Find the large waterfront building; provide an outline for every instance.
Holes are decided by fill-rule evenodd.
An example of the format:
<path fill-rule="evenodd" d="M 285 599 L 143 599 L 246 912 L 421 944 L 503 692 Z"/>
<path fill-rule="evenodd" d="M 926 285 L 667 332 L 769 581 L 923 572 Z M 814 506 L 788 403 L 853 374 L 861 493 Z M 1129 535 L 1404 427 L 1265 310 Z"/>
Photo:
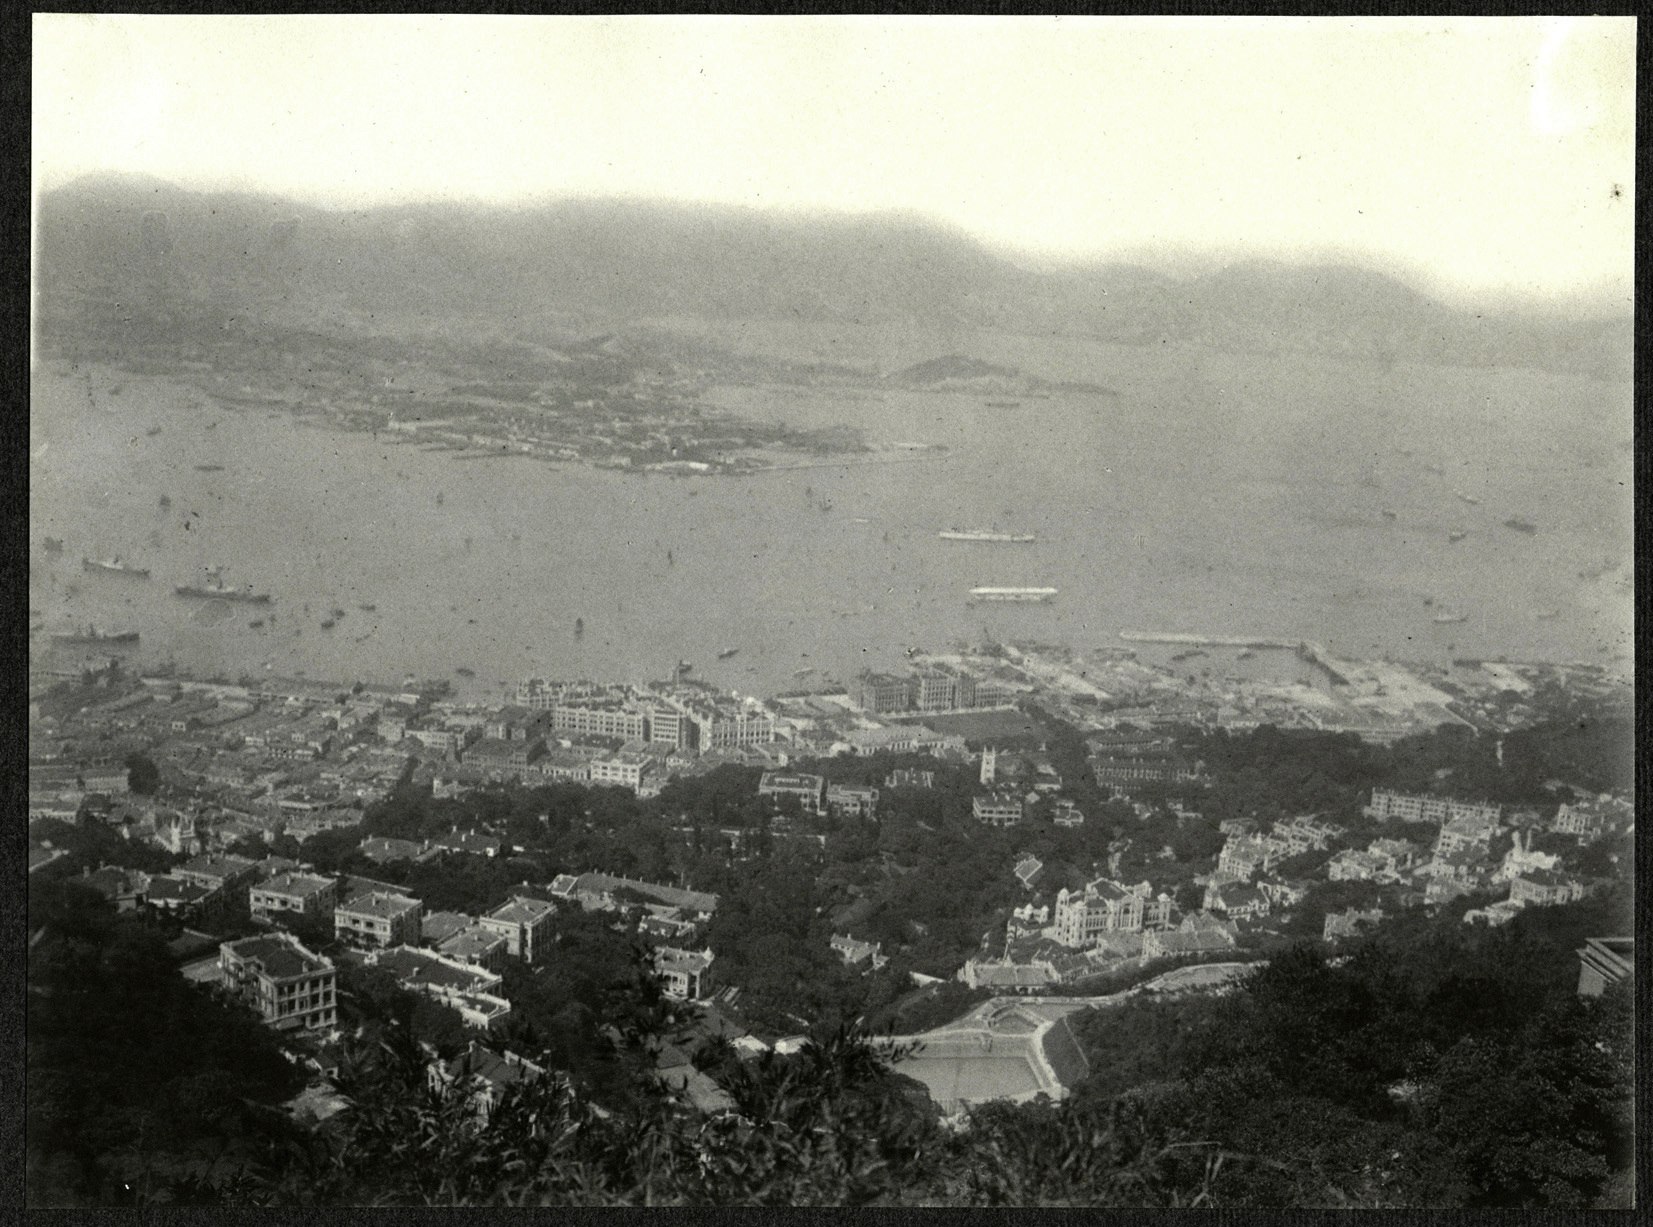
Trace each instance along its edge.
<path fill-rule="evenodd" d="M 906 676 L 869 671 L 858 674 L 849 696 L 857 706 L 870 713 L 933 712 L 1012 706 L 1022 693 L 1000 682 L 978 679 L 966 673 L 940 665 L 931 665 Z"/>
<path fill-rule="evenodd" d="M 625 742 L 644 742 L 700 752 L 765 744 L 777 738 L 774 715 L 756 699 L 735 697 L 689 683 L 662 683 L 641 687 L 623 685 L 603 686 L 588 683 L 556 684 L 532 677 L 518 684 L 517 706 L 529 712 L 550 712 L 550 732 L 567 735 L 613 737 Z"/>

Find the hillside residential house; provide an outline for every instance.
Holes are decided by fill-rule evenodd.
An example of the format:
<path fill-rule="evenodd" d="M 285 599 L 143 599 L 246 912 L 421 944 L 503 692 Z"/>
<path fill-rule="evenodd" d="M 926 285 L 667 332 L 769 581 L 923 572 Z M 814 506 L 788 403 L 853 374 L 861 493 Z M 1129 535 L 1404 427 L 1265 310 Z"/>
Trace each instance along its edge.
<path fill-rule="evenodd" d="M 467 1092 L 478 1122 L 485 1122 L 501 1101 L 508 1089 L 534 1082 L 544 1076 L 546 1069 L 508 1051 L 499 1052 L 472 1041 L 464 1052 L 445 1062 L 435 1062 L 428 1068 L 431 1090 L 441 1093 L 452 1087 Z"/>
<path fill-rule="evenodd" d="M 1482 908 L 1466 910 L 1462 918 L 1462 923 L 1469 925 L 1482 924 L 1493 927 L 1507 923 L 1523 910 L 1524 905 L 1506 898 Z"/>
<path fill-rule="evenodd" d="M 324 1030 L 336 1024 L 336 972 L 332 961 L 313 953 L 287 933 L 271 933 L 223 943 L 220 947 L 221 984 L 231 993 L 252 1007 L 266 1024 L 278 1030 Z"/>
<path fill-rule="evenodd" d="M 1313 883 L 1301 879 L 1281 880 L 1263 879 L 1256 883 L 1257 887 L 1263 894 L 1272 908 L 1287 909 L 1303 901 L 1311 890 Z"/>
<path fill-rule="evenodd" d="M 879 794 L 876 788 L 834 784 L 828 784 L 826 791 L 826 806 L 829 811 L 842 815 L 853 815 L 868 819 L 874 818 Z"/>
<path fill-rule="evenodd" d="M 1085 821 L 1085 815 L 1071 799 L 1059 799 L 1054 804 L 1052 812 L 1052 820 L 1055 825 L 1062 827 L 1070 828 L 1082 826 Z"/>
<path fill-rule="evenodd" d="M 361 855 L 378 864 L 387 864 L 398 860 L 419 861 L 427 860 L 438 851 L 427 842 L 421 843 L 401 839 L 374 836 L 363 840 L 359 848 Z"/>
<path fill-rule="evenodd" d="M 715 956 L 709 948 L 699 951 L 692 951 L 661 945 L 654 950 L 654 967 L 666 995 L 677 1000 L 701 1000 L 710 988 L 710 972 Z"/>
<path fill-rule="evenodd" d="M 1358 935 L 1365 929 L 1378 923 L 1384 918 L 1384 912 L 1381 907 L 1364 910 L 1351 907 L 1340 913 L 1330 913 L 1326 915 L 1323 926 L 1322 941 L 1335 942 L 1347 937 Z"/>
<path fill-rule="evenodd" d="M 376 951 L 369 956 L 369 963 L 389 971 L 403 988 L 418 992 L 456 1011 L 467 1026 L 484 1029 L 503 1019 L 510 1011 L 510 1002 L 490 992 L 502 983 L 499 976 L 483 968 L 412 946 L 399 946 Z"/>
<path fill-rule="evenodd" d="M 816 775 L 775 771 L 762 772 L 758 788 L 758 796 L 776 800 L 786 797 L 795 798 L 805 813 L 820 814 L 826 785 L 824 778 Z"/>
<path fill-rule="evenodd" d="M 267 921 L 278 921 L 285 915 L 308 916 L 331 913 L 337 905 L 337 886 L 334 879 L 317 875 L 290 872 L 279 874 L 249 889 L 249 909 L 254 918 Z"/>
<path fill-rule="evenodd" d="M 239 896 L 258 876 L 258 863 L 242 857 L 226 855 L 222 856 L 200 856 L 171 871 L 173 876 L 219 892 L 228 900 Z"/>
<path fill-rule="evenodd" d="M 1035 881 L 1045 866 L 1037 858 L 1031 855 L 1027 855 L 1018 860 L 1013 869 L 1014 874 L 1021 883 L 1025 889 L 1032 890 Z"/>
<path fill-rule="evenodd" d="M 1308 851 L 1323 851 L 1331 841 L 1343 833 L 1343 828 L 1331 823 L 1319 820 L 1312 815 L 1302 815 L 1280 823 L 1276 823 L 1273 832 L 1275 838 L 1285 845 L 1288 855 L 1296 855 Z"/>
<path fill-rule="evenodd" d="M 104 866 L 97 871 L 84 874 L 81 880 L 82 884 L 90 887 L 115 904 L 117 912 L 125 912 L 134 910 L 145 902 L 150 877 L 140 871 Z M 56 850 L 58 855 L 68 855 L 62 850 Z M 33 868 L 31 853 L 31 873 Z"/>
<path fill-rule="evenodd" d="M 857 940 L 847 935 L 834 934 L 830 939 L 830 946 L 842 959 L 849 966 L 873 970 L 881 969 L 889 960 L 880 954 L 881 943 L 871 943 Z"/>
<path fill-rule="evenodd" d="M 1382 871 L 1382 862 L 1369 851 L 1347 849 L 1334 855 L 1324 868 L 1328 881 L 1373 881 Z"/>
<path fill-rule="evenodd" d="M 1560 860 L 1556 855 L 1534 850 L 1531 846 L 1532 838 L 1530 831 L 1516 831 L 1512 845 L 1506 854 L 1502 864 L 1493 875 L 1494 881 L 1508 881 L 1526 873 L 1537 870 L 1555 870 Z"/>
<path fill-rule="evenodd" d="M 439 851 L 480 855 L 492 858 L 500 854 L 503 848 L 503 841 L 496 837 L 471 831 L 460 834 L 457 830 L 432 842 L 432 846 Z"/>
<path fill-rule="evenodd" d="M 1480 886 L 1489 881 L 1493 866 L 1485 850 L 1477 845 L 1438 854 L 1418 871 L 1421 875 L 1438 880 L 1445 879 L 1469 886 Z"/>
<path fill-rule="evenodd" d="M 972 802 L 972 813 L 976 820 L 992 826 L 1008 827 L 1019 824 L 1023 817 L 1023 802 L 1020 796 L 1006 790 L 996 790 L 989 793 L 976 794 Z"/>
<path fill-rule="evenodd" d="M 1213 953 L 1234 948 L 1238 943 L 1238 930 L 1233 920 L 1203 912 L 1197 912 L 1186 916 L 1177 928 L 1163 931 L 1148 930 L 1143 933 L 1142 957 L 1145 963 L 1162 957 Z"/>
<path fill-rule="evenodd" d="M 1242 835 L 1229 837 L 1220 853 L 1217 869 L 1219 876 L 1246 881 L 1259 872 L 1266 872 L 1289 853 L 1284 842 L 1266 836 Z"/>
<path fill-rule="evenodd" d="M 897 768 L 891 772 L 886 781 L 886 786 L 890 788 L 903 788 L 934 789 L 935 772 L 911 768 Z"/>
<path fill-rule="evenodd" d="M 549 890 L 554 897 L 580 902 L 587 910 L 614 910 L 621 907 L 625 894 L 634 894 L 649 902 L 677 909 L 685 916 L 700 919 L 709 918 L 717 907 L 718 897 L 714 894 L 696 891 L 596 872 L 576 876 L 562 873 L 552 880 Z"/>
<path fill-rule="evenodd" d="M 506 937 L 479 924 L 474 925 L 451 935 L 437 944 L 437 950 L 444 956 L 465 963 L 497 972 L 501 970 L 509 952 L 509 943 Z"/>
<path fill-rule="evenodd" d="M 423 943 L 429 946 L 439 946 L 444 941 L 476 925 L 478 920 L 474 917 L 463 913 L 441 911 L 423 913 L 421 920 L 420 936 Z"/>
<path fill-rule="evenodd" d="M 1270 903 L 1268 896 L 1256 886 L 1241 882 L 1214 883 L 1206 887 L 1203 903 L 1204 910 L 1220 913 L 1236 921 L 1257 919 L 1269 915 Z"/>
<path fill-rule="evenodd" d="M 196 882 L 183 880 L 172 873 L 150 875 L 143 902 L 149 907 L 187 921 L 200 919 L 216 914 L 226 903 L 219 889 L 201 886 Z"/>
<path fill-rule="evenodd" d="M 1550 869 L 1537 869 L 1528 871 L 1513 878 L 1510 883 L 1509 901 L 1523 906 L 1532 905 L 1542 906 L 1573 902 L 1583 897 L 1585 888 L 1575 879 Z"/>
<path fill-rule="evenodd" d="M 547 901 L 523 896 L 515 896 L 478 920 L 481 927 L 505 939 L 508 955 L 531 964 L 555 913 L 556 905 Z"/>
<path fill-rule="evenodd" d="M 1496 823 L 1491 823 L 1478 816 L 1466 816 L 1450 820 L 1442 826 L 1435 847 L 1436 855 L 1472 848 L 1487 850 L 1498 829 Z"/>
<path fill-rule="evenodd" d="M 1380 838 L 1372 842 L 1367 849 L 1368 854 L 1377 862 L 1379 874 L 1388 877 L 1398 877 L 1416 866 L 1421 856 L 1420 848 L 1405 839 Z"/>
<path fill-rule="evenodd" d="M 1633 824 L 1633 806 L 1626 800 L 1605 794 L 1597 798 L 1565 803 L 1559 806 L 1550 828 L 1555 833 L 1573 836 L 1583 843 L 1592 842 L 1606 835 L 1628 827 Z"/>
<path fill-rule="evenodd" d="M 367 947 L 382 948 L 416 944 L 420 939 L 422 905 L 418 899 L 388 891 L 368 891 L 336 906 L 334 913 L 335 938 L 348 944 Z"/>

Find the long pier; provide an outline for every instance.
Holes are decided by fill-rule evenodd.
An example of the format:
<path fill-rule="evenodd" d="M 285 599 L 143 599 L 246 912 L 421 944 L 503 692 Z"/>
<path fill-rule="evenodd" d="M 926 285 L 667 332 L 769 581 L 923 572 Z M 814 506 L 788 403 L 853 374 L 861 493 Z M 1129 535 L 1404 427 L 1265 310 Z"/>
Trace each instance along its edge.
<path fill-rule="evenodd" d="M 1119 638 L 1128 642 L 1156 643 L 1199 646 L 1214 646 L 1281 649 L 1293 650 L 1298 648 L 1302 641 L 1266 638 L 1235 636 L 1218 636 L 1170 632 L 1149 632 L 1126 630 L 1119 633 Z"/>

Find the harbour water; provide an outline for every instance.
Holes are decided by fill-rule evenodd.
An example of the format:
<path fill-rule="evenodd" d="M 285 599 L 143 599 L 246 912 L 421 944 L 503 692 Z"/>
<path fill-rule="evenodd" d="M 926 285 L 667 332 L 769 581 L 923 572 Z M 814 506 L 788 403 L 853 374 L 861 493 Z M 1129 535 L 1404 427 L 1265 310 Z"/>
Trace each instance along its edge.
<path fill-rule="evenodd" d="M 680 658 L 718 685 L 770 694 L 809 680 L 898 664 L 907 649 L 984 635 L 1117 647 L 1124 628 L 1321 641 L 1335 653 L 1435 660 L 1473 654 L 1610 663 L 1630 652 L 1631 600 L 1622 570 L 1583 580 L 1580 568 L 1624 567 L 1630 559 L 1629 457 L 1615 437 L 1629 434 L 1627 392 L 1586 380 L 1486 372 L 1390 372 L 1383 407 L 1326 421 L 1345 389 L 1280 361 L 1217 391 L 1226 431 L 1218 437 L 1178 416 L 1175 397 L 1195 394 L 1170 365 L 1115 379 L 1120 397 L 1028 400 L 1011 415 L 972 397 L 928 394 L 790 395 L 783 389 L 725 389 L 726 406 L 812 426 L 847 420 L 877 441 L 942 444 L 946 457 L 923 465 L 820 466 L 735 478 L 645 476 L 514 458 L 473 465 L 387 437 L 337 432 L 276 411 L 221 405 L 176 382 L 97 369 L 73 374 L 55 363 L 37 370 L 31 395 L 30 606 L 50 630 L 73 623 L 142 631 L 136 660 L 234 676 L 268 671 L 334 678 L 451 677 L 459 693 L 491 698 L 524 674 L 623 679 L 666 677 Z M 202 582 L 220 565 L 225 583 L 273 593 L 269 607 L 177 598 L 173 585 Z M 969 605 L 968 589 L 983 585 L 1060 587 L 1051 604 Z M 937 540 L 939 527 L 991 522 L 1038 538 L 1016 546 Z M 79 558 L 118 555 L 154 572 L 148 581 L 83 571 Z M 1544 428 L 1588 407 L 1598 425 L 1568 433 Z M 1434 624 L 1429 600 L 1470 614 L 1464 624 Z M 1533 536 L 1498 527 L 1516 513 L 1541 526 Z M 1404 456 L 1426 424 L 1431 452 Z M 1483 501 L 1471 508 L 1452 494 L 1468 488 Z M 61 555 L 43 551 L 45 537 L 63 538 Z"/>

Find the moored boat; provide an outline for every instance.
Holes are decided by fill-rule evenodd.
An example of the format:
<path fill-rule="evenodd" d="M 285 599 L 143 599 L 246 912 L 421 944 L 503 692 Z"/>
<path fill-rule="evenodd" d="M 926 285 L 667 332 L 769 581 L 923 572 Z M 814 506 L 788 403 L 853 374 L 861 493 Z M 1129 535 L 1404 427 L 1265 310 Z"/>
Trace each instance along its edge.
<path fill-rule="evenodd" d="M 988 529 L 963 529 L 951 528 L 938 533 L 939 538 L 945 540 L 1003 543 L 1033 543 L 1036 539 L 1035 534 L 1017 534 Z"/>
<path fill-rule="evenodd" d="M 53 633 L 51 638 L 54 643 L 69 645 L 111 644 L 137 642 L 140 636 L 137 630 L 113 632 L 99 631 L 94 625 L 88 625 L 84 631 L 73 631 Z"/>
<path fill-rule="evenodd" d="M 214 585 L 179 585 L 174 588 L 175 594 L 182 596 L 220 599 L 253 603 L 268 603 L 272 597 L 266 593 L 257 593 L 247 589 L 237 589 Z"/>
<path fill-rule="evenodd" d="M 150 574 L 149 569 L 136 566 L 125 562 L 117 555 L 108 559 L 96 560 L 83 557 L 83 569 L 125 575 L 137 578 L 147 578 Z"/>
<path fill-rule="evenodd" d="M 977 587 L 970 590 L 969 595 L 974 601 L 997 602 L 1032 603 L 1050 602 L 1057 594 L 1059 589 L 1052 587 Z"/>

